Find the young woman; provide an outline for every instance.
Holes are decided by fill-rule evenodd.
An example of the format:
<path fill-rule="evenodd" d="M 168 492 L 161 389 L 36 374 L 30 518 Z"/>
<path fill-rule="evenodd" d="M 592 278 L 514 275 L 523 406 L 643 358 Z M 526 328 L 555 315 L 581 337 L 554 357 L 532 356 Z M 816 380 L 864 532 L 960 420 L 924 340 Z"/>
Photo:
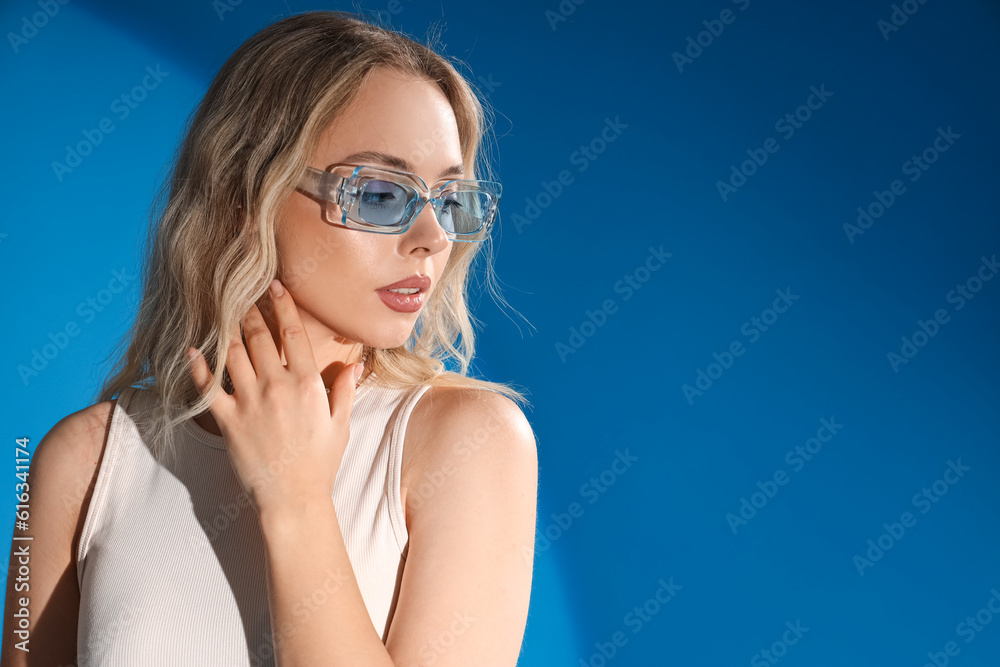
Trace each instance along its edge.
<path fill-rule="evenodd" d="M 283 19 L 250 38 L 223 66 L 194 115 L 174 167 L 168 200 L 155 228 L 144 274 L 144 294 L 128 346 L 96 403 L 59 421 L 36 448 L 29 477 L 33 530 L 30 593 L 16 592 L 8 577 L 3 665 L 136 665 L 515 666 L 526 626 L 532 575 L 537 479 L 535 439 L 512 388 L 465 377 L 474 348 L 465 295 L 470 266 L 492 230 L 501 186 L 475 174 L 485 125 L 483 108 L 467 81 L 434 50 L 342 12 L 314 12 Z M 30 653 L 14 646 L 23 640 L 11 613 L 29 595 Z M 444 357 L 458 361 L 460 373 L 445 371 Z"/>

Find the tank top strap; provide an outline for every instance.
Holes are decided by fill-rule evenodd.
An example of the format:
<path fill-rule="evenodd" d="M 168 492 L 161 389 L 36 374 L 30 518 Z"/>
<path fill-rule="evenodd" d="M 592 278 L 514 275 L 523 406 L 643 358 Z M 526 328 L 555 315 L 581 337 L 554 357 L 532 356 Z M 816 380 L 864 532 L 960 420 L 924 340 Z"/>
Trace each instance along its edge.
<path fill-rule="evenodd" d="M 76 555 L 78 585 L 82 585 L 87 556 L 93 536 L 102 526 L 109 492 L 112 484 L 111 479 L 121 454 L 123 434 L 129 427 L 128 411 L 138 391 L 136 387 L 129 386 L 121 391 L 113 407 L 110 427 L 107 432 L 107 439 L 102 453 L 97 477 L 87 510 Z"/>

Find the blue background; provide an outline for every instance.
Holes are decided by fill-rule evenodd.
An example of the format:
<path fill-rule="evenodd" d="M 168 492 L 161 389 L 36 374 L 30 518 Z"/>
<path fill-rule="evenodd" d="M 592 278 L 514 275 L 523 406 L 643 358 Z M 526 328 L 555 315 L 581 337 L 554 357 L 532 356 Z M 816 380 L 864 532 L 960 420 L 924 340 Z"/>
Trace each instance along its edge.
<path fill-rule="evenodd" d="M 895 31 L 879 29 L 895 10 L 889 3 L 839 2 L 562 3 L 566 20 L 554 20 L 558 2 L 402 2 L 398 5 L 245 1 L 220 15 L 210 2 L 142 3 L 72 0 L 24 43 L 10 43 L 39 4 L 18 0 L 0 9 L 5 150 L 0 255 L 7 274 L 3 430 L 11 454 L 16 436 L 38 442 L 57 420 L 92 403 L 112 346 L 134 317 L 139 296 L 138 279 L 96 312 L 86 306 L 121 268 L 135 276 L 149 205 L 190 112 L 227 56 L 247 37 L 274 19 L 312 9 L 362 9 L 417 37 L 440 20 L 447 53 L 465 60 L 496 111 L 496 167 L 504 185 L 496 269 L 514 313 L 477 294 L 475 314 L 483 323 L 475 372 L 528 388 L 541 459 L 536 578 L 520 665 L 765 665 L 765 648 L 787 665 L 923 665 L 954 640 L 962 667 L 1000 664 L 1000 618 L 963 634 L 959 624 L 985 607 L 1000 583 L 997 383 L 1000 280 L 975 281 L 998 252 L 998 94 L 1000 6 L 988 0 L 903 2 L 912 13 Z M 116 128 L 71 172 L 59 179 L 51 166 L 107 116 Z M 112 112 L 111 103 L 158 64 L 167 75 L 125 119 Z M 23 378 L 19 370 L 71 321 L 80 329 L 38 374 Z M 853 237 L 844 230 L 898 179 L 905 188 L 872 224 Z M 958 136 L 914 182 L 903 164 L 932 146 L 940 128 Z M 843 425 L 808 462 L 785 457 L 817 434 L 823 418 Z M 944 322 L 904 364 L 889 362 L 940 308 Z M 733 166 L 751 174 L 724 198 L 717 183 L 731 179 Z M 898 539 L 883 534 L 906 511 L 914 518 Z M 867 567 L 856 563 L 881 536 L 885 551 Z M 787 624 L 809 629 L 792 645 L 782 643 Z M 776 122 L 797 111 L 803 120 L 791 135 Z M 2 535 L 13 531 L 13 494 L 8 494 Z M 776 289 L 798 297 L 776 315 Z M 972 296 L 959 307 L 951 291 L 966 283 Z M 620 133 L 600 139 L 607 120 L 619 120 Z M 950 461 L 969 469 L 941 483 Z M 613 467 L 616 451 L 634 457 L 629 468 Z M 831 94 L 807 108 L 813 86 Z M 647 265 L 651 247 L 672 255 Z M 661 583 L 678 585 L 666 604 Z M 13 456 L 7 456 L 8 482 L 13 492 Z M 914 500 L 927 487 L 936 502 Z M 723 355 L 737 341 L 743 354 Z"/>

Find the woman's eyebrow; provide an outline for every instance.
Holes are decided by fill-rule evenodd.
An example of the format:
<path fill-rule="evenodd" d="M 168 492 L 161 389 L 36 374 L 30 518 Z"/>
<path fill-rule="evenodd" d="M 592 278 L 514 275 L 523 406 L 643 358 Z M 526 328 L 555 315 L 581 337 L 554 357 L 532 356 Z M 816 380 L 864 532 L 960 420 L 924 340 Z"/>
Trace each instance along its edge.
<path fill-rule="evenodd" d="M 414 168 L 406 159 L 396 156 L 376 151 L 363 151 L 352 154 L 340 161 L 345 163 L 356 162 L 366 163 L 373 162 L 379 163 L 407 172 L 414 173 Z M 448 167 L 439 174 L 438 179 L 453 176 L 461 176 L 465 174 L 464 164 L 458 163 Z"/>

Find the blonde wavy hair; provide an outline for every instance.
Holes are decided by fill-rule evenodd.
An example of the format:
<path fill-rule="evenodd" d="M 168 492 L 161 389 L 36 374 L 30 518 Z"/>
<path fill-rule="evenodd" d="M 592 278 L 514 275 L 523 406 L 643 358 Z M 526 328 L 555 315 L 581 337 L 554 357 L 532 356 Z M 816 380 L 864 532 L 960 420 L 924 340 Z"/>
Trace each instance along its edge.
<path fill-rule="evenodd" d="M 150 389 L 157 397 L 151 434 L 152 446 L 173 450 L 175 431 L 183 422 L 205 411 L 228 380 L 224 360 L 231 333 L 252 304 L 264 295 L 272 279 L 293 268 L 279 266 L 274 234 L 280 206 L 293 192 L 326 127 L 350 104 L 375 67 L 383 66 L 435 83 L 449 100 L 455 114 L 467 178 L 474 178 L 488 119 L 475 89 L 446 57 L 404 35 L 343 11 L 323 11 L 297 14 L 272 23 L 243 43 L 224 64 L 188 121 L 186 135 L 153 205 L 142 273 L 143 294 L 136 319 L 111 354 L 116 362 L 97 394 L 97 401 L 109 401 L 130 385 Z M 467 377 L 474 350 L 474 333 L 466 301 L 471 265 L 485 244 L 487 287 L 503 302 L 493 283 L 492 238 L 482 243 L 456 243 L 438 283 L 404 346 L 390 349 L 364 348 L 368 355 L 364 382 L 403 389 L 426 385 L 492 389 L 523 405 L 528 400 L 508 385 Z M 190 346 L 200 348 L 214 373 L 211 391 L 200 397 L 190 378 L 185 351 Z M 458 361 L 459 372 L 446 371 L 446 358 Z M 483 162 L 484 180 L 493 180 L 488 161 Z"/>

